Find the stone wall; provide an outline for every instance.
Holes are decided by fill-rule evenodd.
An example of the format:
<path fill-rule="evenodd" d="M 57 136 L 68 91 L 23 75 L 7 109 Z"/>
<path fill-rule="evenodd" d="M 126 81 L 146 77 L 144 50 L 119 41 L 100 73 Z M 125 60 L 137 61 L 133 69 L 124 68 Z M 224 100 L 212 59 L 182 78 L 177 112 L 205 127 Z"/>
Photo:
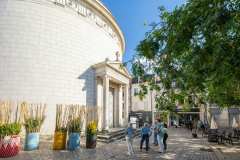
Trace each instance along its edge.
<path fill-rule="evenodd" d="M 74 11 L 67 7 L 63 7 L 46 1 L 32 0 L 1 0 L 0 3 L 0 99 L 19 101 L 27 101 L 33 103 L 47 103 L 48 107 L 46 124 L 42 131 L 45 133 L 52 133 L 55 119 L 55 107 L 56 103 L 69 104 L 95 105 L 95 74 L 91 66 L 108 58 L 114 61 L 116 51 L 121 50 L 119 44 L 106 32 L 93 21 L 83 16 L 79 15 Z"/>

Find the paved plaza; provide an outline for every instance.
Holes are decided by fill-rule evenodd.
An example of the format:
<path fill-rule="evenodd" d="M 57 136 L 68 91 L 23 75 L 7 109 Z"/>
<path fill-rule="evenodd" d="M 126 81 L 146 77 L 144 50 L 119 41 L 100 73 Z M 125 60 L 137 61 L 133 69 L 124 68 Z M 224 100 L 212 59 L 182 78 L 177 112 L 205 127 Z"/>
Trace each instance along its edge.
<path fill-rule="evenodd" d="M 212 147 L 210 147 L 206 140 L 201 138 L 196 139 L 192 139 L 190 131 L 185 129 L 177 128 L 170 128 L 169 131 L 168 149 L 167 153 L 163 154 L 158 154 L 158 147 L 151 145 L 151 148 L 149 152 L 144 151 L 140 152 L 139 147 L 139 138 L 135 138 L 134 142 L 135 156 L 128 156 L 127 153 L 126 141 L 121 141 L 115 142 L 108 144 L 98 144 L 97 149 L 86 149 L 83 147 L 78 151 L 73 152 L 65 151 L 51 151 L 51 142 L 47 141 L 44 141 L 41 143 L 40 150 L 37 151 L 27 152 L 22 151 L 18 156 L 13 158 L 9 158 L 9 160 L 127 160 L 125 159 L 134 160 L 195 160 L 220 160 L 225 159 L 234 160 L 239 158 L 240 152 L 239 150 L 235 150 L 235 155 L 233 156 L 229 153 L 223 155 L 221 150 L 219 150 L 221 146 L 216 145 Z"/>

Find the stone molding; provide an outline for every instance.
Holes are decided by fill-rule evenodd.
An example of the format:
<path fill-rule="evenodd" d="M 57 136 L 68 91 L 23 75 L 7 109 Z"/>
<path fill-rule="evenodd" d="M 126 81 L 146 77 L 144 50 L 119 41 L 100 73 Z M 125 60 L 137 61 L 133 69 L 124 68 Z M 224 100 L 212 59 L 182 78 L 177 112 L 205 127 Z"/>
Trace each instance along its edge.
<path fill-rule="evenodd" d="M 125 51 L 125 41 L 124 36 L 120 28 L 115 19 L 112 15 L 110 11 L 98 0 L 49 0 L 52 1 L 56 4 L 61 5 L 64 7 L 69 7 L 73 9 L 77 12 L 82 16 L 87 17 L 95 21 L 95 22 L 99 27 L 104 28 L 106 29 L 108 33 L 113 37 L 111 38 L 115 38 L 117 37 L 119 45 L 121 46 L 121 53 L 123 54 Z M 105 18 L 108 22 L 107 22 L 101 17 L 94 13 L 89 6 L 90 6 L 94 9 Z M 109 24 L 110 22 L 110 26 Z"/>

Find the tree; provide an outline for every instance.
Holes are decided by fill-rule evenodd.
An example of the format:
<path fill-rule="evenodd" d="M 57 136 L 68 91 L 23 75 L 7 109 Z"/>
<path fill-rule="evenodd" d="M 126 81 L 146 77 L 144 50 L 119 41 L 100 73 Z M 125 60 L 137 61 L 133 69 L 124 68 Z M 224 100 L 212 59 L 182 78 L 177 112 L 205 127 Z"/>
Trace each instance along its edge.
<path fill-rule="evenodd" d="M 153 29 L 147 33 L 144 39 L 139 44 L 136 49 L 137 55 L 132 63 L 133 72 L 134 76 L 139 77 L 145 81 L 153 90 L 157 90 L 160 94 L 156 98 L 158 104 L 165 104 L 167 110 L 177 101 L 192 106 L 201 103 L 207 103 L 205 102 L 215 103 L 222 107 L 227 107 L 235 105 L 239 106 L 240 102 L 240 0 L 188 0 L 186 4 L 176 8 L 171 12 L 166 11 L 163 7 L 159 7 L 160 13 L 160 22 L 153 25 Z M 155 84 L 153 79 L 144 79 L 144 75 L 149 73 L 154 75 L 160 79 L 158 85 Z M 160 85 L 162 89 L 158 89 Z"/>

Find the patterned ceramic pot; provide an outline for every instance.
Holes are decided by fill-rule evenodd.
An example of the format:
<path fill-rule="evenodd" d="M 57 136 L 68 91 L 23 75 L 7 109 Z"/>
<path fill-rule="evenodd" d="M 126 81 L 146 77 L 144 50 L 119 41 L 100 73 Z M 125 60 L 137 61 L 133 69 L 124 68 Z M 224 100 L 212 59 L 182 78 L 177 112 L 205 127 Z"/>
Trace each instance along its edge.
<path fill-rule="evenodd" d="M 96 148 L 97 140 L 97 135 L 93 134 L 95 135 L 87 135 L 86 140 L 86 148 Z"/>
<path fill-rule="evenodd" d="M 64 150 L 66 147 L 66 141 L 67 133 L 65 132 L 55 132 L 54 136 L 53 149 L 54 150 Z"/>
<path fill-rule="evenodd" d="M 80 133 L 70 133 L 69 135 L 68 146 L 68 150 L 73 151 L 80 148 Z"/>
<path fill-rule="evenodd" d="M 16 156 L 19 153 L 20 149 L 20 136 L 16 135 L 14 136 L 8 136 L 3 139 L 0 139 L 0 158 L 4 158 Z"/>
<path fill-rule="evenodd" d="M 28 151 L 35 150 L 39 148 L 39 133 L 28 133 L 26 134 L 25 145 L 24 150 Z"/>

